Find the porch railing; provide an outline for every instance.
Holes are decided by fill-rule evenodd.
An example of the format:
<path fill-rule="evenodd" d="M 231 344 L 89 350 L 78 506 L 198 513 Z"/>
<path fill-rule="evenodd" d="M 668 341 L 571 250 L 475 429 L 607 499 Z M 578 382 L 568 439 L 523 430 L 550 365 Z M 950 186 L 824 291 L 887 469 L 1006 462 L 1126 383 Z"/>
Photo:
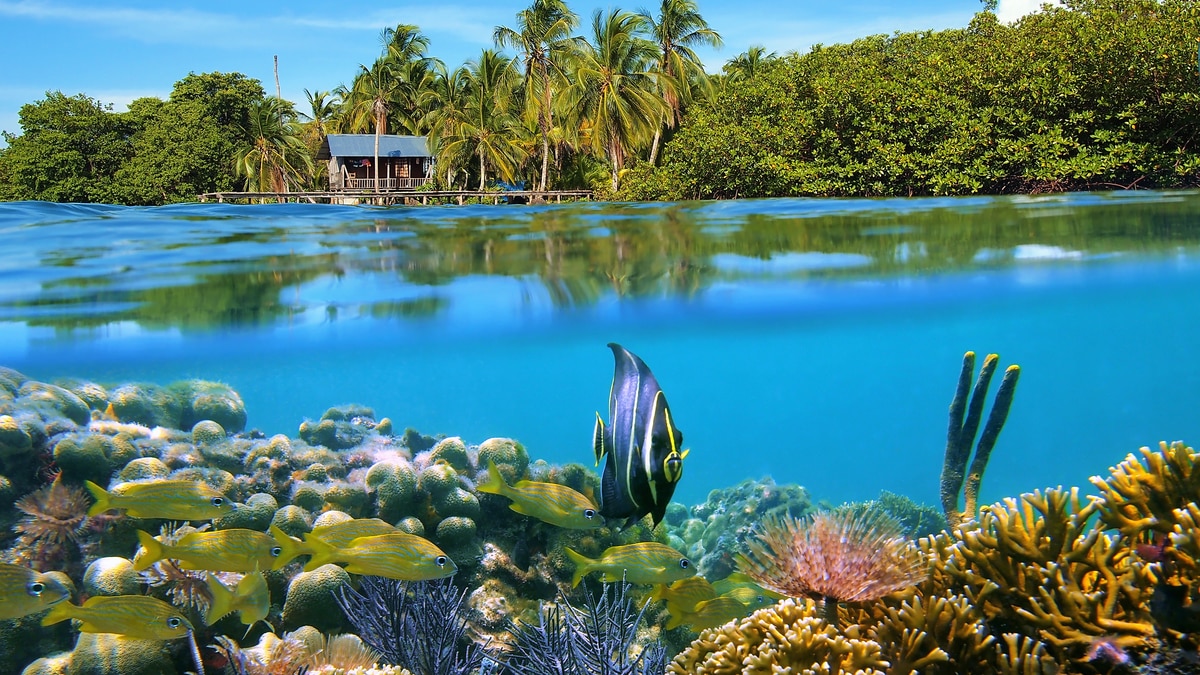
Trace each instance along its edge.
<path fill-rule="evenodd" d="M 421 177 L 417 178 L 382 178 L 378 179 L 380 190 L 413 189 L 422 186 L 431 181 L 432 177 Z M 345 189 L 364 190 L 374 190 L 376 185 L 376 178 L 364 178 L 346 177 L 345 182 Z"/>

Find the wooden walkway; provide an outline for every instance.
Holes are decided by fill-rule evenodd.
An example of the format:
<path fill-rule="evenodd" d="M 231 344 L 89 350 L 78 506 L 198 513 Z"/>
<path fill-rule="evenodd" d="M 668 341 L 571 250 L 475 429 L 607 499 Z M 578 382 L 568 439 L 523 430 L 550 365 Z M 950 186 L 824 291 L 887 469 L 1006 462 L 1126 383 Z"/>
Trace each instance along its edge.
<path fill-rule="evenodd" d="M 540 203 L 570 201 L 590 199 L 593 193 L 589 190 L 523 191 L 489 192 L 479 191 L 430 191 L 392 190 L 377 192 L 366 190 L 345 190 L 339 191 L 287 192 L 216 192 L 199 194 L 198 198 L 200 202 L 216 201 L 220 203 L 257 201 L 387 205 L 404 204 L 410 205 L 455 204 L 462 205 L 473 199 L 483 203 Z"/>

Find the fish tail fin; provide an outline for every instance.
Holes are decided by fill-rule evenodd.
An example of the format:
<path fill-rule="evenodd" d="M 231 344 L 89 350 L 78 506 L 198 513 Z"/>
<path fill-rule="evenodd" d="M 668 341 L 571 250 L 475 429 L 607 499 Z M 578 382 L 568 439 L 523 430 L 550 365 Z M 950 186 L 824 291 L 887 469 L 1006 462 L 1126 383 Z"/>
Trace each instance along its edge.
<path fill-rule="evenodd" d="M 212 599 L 208 610 L 205 616 L 205 624 L 210 626 L 218 620 L 233 611 L 233 603 L 236 595 L 209 571 L 206 576 L 208 586 Z"/>
<path fill-rule="evenodd" d="M 304 571 L 310 572 L 326 564 L 334 562 L 334 557 L 335 551 L 334 547 L 326 542 L 314 537 L 306 536 L 304 541 L 310 549 L 312 554 L 310 559 L 304 567 Z"/>
<path fill-rule="evenodd" d="M 65 621 L 74 617 L 74 610 L 78 608 L 68 600 L 54 604 L 48 613 L 41 619 L 41 626 L 48 626 Z"/>
<path fill-rule="evenodd" d="M 140 543 L 144 550 L 140 555 L 136 556 L 134 563 L 134 571 L 142 571 L 148 568 L 156 562 L 167 557 L 167 554 L 164 545 L 147 532 L 138 529 L 137 534 Z"/>
<path fill-rule="evenodd" d="M 87 510 L 87 516 L 93 517 L 112 509 L 110 495 L 105 489 L 90 481 L 85 481 L 85 486 L 88 491 L 96 502 Z"/>
<path fill-rule="evenodd" d="M 652 601 L 657 601 L 668 600 L 668 610 L 670 606 L 668 593 L 669 591 L 669 585 L 664 583 L 655 584 L 651 592 L 650 597 Z"/>
<path fill-rule="evenodd" d="M 592 570 L 592 566 L 595 561 L 567 547 L 565 550 L 568 556 L 575 565 L 575 568 L 572 579 L 572 588 L 577 587 L 580 582 L 585 575 Z"/>
<path fill-rule="evenodd" d="M 593 447 L 596 459 L 596 465 L 597 467 L 606 453 L 604 439 L 605 425 L 598 411 L 596 413 L 596 423 L 594 428 L 593 443 Z"/>
<path fill-rule="evenodd" d="M 476 487 L 478 491 L 493 494 L 504 495 L 509 487 L 492 459 L 488 459 L 488 477 Z"/>
<path fill-rule="evenodd" d="M 670 618 L 664 627 L 668 630 L 673 629 L 684 624 L 687 620 L 687 615 L 676 607 L 668 604 L 667 610 Z"/>
<path fill-rule="evenodd" d="M 273 563 L 271 568 L 272 572 L 281 569 L 297 557 L 306 553 L 311 548 L 300 540 L 290 536 L 275 525 L 270 525 L 269 532 L 280 548 L 280 552 Z"/>

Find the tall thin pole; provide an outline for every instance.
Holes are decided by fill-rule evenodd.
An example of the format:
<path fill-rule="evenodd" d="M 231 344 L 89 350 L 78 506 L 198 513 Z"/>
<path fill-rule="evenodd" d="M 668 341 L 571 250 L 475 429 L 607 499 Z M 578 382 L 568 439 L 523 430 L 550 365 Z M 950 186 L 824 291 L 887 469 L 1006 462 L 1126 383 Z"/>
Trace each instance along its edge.
<path fill-rule="evenodd" d="M 278 59 L 278 55 L 274 55 L 274 75 L 277 93 L 277 99 L 283 100 L 282 99 L 279 78 Z"/>

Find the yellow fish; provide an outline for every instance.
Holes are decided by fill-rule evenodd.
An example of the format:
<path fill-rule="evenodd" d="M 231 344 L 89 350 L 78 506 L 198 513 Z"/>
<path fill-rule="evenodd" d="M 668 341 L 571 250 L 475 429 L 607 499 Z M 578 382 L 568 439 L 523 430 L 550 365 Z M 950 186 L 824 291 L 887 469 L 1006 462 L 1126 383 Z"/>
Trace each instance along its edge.
<path fill-rule="evenodd" d="M 270 598 L 266 580 L 262 572 L 256 571 L 243 576 L 234 589 L 230 589 L 211 573 L 207 573 L 207 583 L 212 596 L 212 600 L 205 618 L 206 625 L 211 625 L 224 616 L 234 611 L 238 612 L 239 620 L 247 626 L 253 626 L 256 622 L 265 620 L 270 608 Z"/>
<path fill-rule="evenodd" d="M 714 598 L 718 595 L 711 584 L 703 576 L 695 576 L 676 581 L 670 584 L 659 584 L 651 594 L 652 600 L 666 600 L 669 613 L 673 609 L 680 613 L 686 613 L 694 611 L 697 604 Z"/>
<path fill-rule="evenodd" d="M 488 479 L 476 488 L 481 492 L 500 495 L 511 500 L 510 509 L 518 513 L 529 516 L 559 527 L 571 529 L 591 529 L 604 527 L 604 519 L 599 515 L 597 506 L 585 496 L 569 487 L 553 483 L 522 480 L 510 486 L 506 483 L 493 461 L 488 459 Z"/>
<path fill-rule="evenodd" d="M 140 529 L 137 534 L 144 551 L 134 559 L 134 570 L 142 571 L 162 559 L 178 560 L 180 569 L 237 572 L 249 573 L 258 570 L 270 569 L 281 552 L 281 548 L 271 536 L 254 530 L 236 528 L 227 530 L 191 532 L 183 536 L 174 544 L 164 544 Z"/>
<path fill-rule="evenodd" d="M 779 600 L 773 595 L 779 595 L 772 593 L 768 594 L 764 589 L 757 589 L 746 586 L 741 586 L 732 589 L 720 595 L 719 597 L 725 597 L 734 599 L 742 603 L 746 607 L 747 613 L 775 604 Z"/>
<path fill-rule="evenodd" d="M 763 595 L 773 601 L 783 600 L 786 597 L 781 594 L 765 589 L 758 584 L 750 577 L 744 573 L 740 572 L 730 573 L 727 577 L 712 583 L 718 595 L 728 595 L 732 590 L 740 588 L 748 588 L 757 593 Z"/>
<path fill-rule="evenodd" d="M 70 597 L 70 590 L 53 574 L 37 572 L 25 567 L 0 562 L 0 620 L 16 618 L 42 611 Z"/>
<path fill-rule="evenodd" d="M 345 563 L 347 573 L 378 576 L 399 580 L 416 581 L 436 579 L 453 575 L 457 570 L 455 563 L 439 548 L 424 538 L 401 532 L 394 533 L 357 538 L 344 547 L 335 547 L 318 538 L 309 538 L 305 541 L 313 550 L 313 556 L 304 568 L 308 572 L 328 563 Z"/>
<path fill-rule="evenodd" d="M 143 482 L 130 482 L 121 484 L 108 491 L 89 481 L 85 481 L 85 486 L 96 501 L 90 508 L 87 515 L 94 516 L 112 509 L 124 509 L 128 516 L 139 518 L 156 518 L 185 521 L 213 519 L 228 513 L 235 508 L 234 503 L 217 490 L 202 482 L 186 480 L 155 480 Z"/>
<path fill-rule="evenodd" d="M 590 559 L 569 548 L 565 550 L 576 566 L 571 586 L 577 586 L 583 577 L 590 572 L 599 571 L 604 572 L 603 581 L 612 582 L 624 580 L 630 583 L 648 584 L 667 583 L 696 575 L 696 571 L 690 561 L 676 550 L 654 541 L 608 547 L 598 559 Z"/>
<path fill-rule="evenodd" d="M 718 597 L 698 603 L 693 612 L 681 613 L 673 612 L 668 608 L 671 617 L 666 625 L 666 629 L 672 629 L 680 625 L 689 624 L 693 630 L 698 631 L 722 625 L 728 622 L 742 617 L 747 614 L 747 607 L 738 600 L 725 596 Z"/>
<path fill-rule="evenodd" d="M 336 548 L 343 548 L 355 539 L 360 537 L 394 533 L 398 531 L 395 527 L 378 518 L 356 519 L 316 528 L 305 536 L 305 540 L 317 538 Z M 289 535 L 273 524 L 270 528 L 271 535 L 279 545 L 281 551 L 272 568 L 274 571 L 280 569 L 297 557 L 303 555 L 313 555 L 312 547 L 306 542 Z"/>
<path fill-rule="evenodd" d="M 178 609 L 154 597 L 134 595 L 117 596 L 92 596 L 81 606 L 66 602 L 54 605 L 41 623 L 46 626 L 70 619 L 81 620 L 80 631 L 90 633 L 112 633 L 140 639 L 167 640 L 182 637 L 192 630 L 191 624 Z"/>

